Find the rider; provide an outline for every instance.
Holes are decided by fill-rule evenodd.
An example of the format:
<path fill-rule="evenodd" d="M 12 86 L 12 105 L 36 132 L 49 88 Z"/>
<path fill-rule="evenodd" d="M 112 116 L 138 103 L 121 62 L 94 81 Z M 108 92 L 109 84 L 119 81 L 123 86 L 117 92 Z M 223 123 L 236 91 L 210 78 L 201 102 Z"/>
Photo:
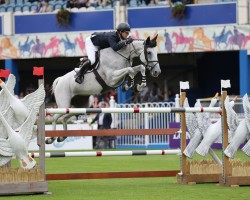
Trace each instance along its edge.
<path fill-rule="evenodd" d="M 121 49 L 127 45 L 133 42 L 133 39 L 130 37 L 128 37 L 130 30 L 130 25 L 127 23 L 120 23 L 117 27 L 116 31 L 108 32 L 95 32 L 88 37 L 86 38 L 85 43 L 86 47 L 86 51 L 88 58 L 84 63 L 80 65 L 80 70 L 76 73 L 75 77 L 75 81 L 80 84 L 82 83 L 84 78 L 83 76 L 87 71 L 89 67 L 95 63 L 96 59 L 95 55 L 98 50 L 104 49 L 110 47 L 115 51 L 117 51 Z M 82 61 L 82 59 L 79 60 Z"/>

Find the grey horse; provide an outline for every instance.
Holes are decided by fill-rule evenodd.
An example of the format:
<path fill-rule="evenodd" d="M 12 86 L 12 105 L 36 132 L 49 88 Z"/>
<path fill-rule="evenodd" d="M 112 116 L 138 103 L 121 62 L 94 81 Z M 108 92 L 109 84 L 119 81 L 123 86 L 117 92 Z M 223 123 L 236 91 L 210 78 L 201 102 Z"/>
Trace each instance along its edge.
<path fill-rule="evenodd" d="M 71 100 L 73 97 L 78 95 L 87 97 L 93 94 L 98 94 L 109 89 L 114 89 L 121 85 L 125 80 L 128 75 L 131 79 L 131 84 L 125 84 L 123 89 L 126 90 L 134 86 L 137 91 L 141 91 L 146 85 L 146 68 L 150 71 L 151 76 L 156 77 L 161 73 L 161 71 L 157 55 L 157 42 L 156 44 L 157 34 L 152 40 L 149 36 L 146 40 L 134 40 L 133 42 L 117 52 L 113 51 L 111 48 L 107 48 L 100 51 L 100 60 L 98 69 L 87 73 L 82 84 L 79 84 L 75 82 L 74 76 L 76 72 L 73 70 L 62 76 L 55 79 L 52 88 L 58 108 L 67 108 L 71 107 Z M 141 84 L 134 85 L 134 76 L 140 72 L 142 76 Z M 67 120 L 74 114 L 68 114 L 63 116 L 63 124 L 64 130 L 67 130 Z M 53 117 L 53 129 L 56 130 L 56 121 L 63 115 L 59 114 L 55 114 Z M 134 57 L 139 57 L 141 64 L 133 67 L 131 64 Z M 46 138 L 46 143 L 49 144 L 53 143 L 56 138 Z M 65 137 L 58 137 L 57 141 L 61 142 L 65 140 Z M 88 103 L 87 98 L 84 106 L 87 107 Z"/>

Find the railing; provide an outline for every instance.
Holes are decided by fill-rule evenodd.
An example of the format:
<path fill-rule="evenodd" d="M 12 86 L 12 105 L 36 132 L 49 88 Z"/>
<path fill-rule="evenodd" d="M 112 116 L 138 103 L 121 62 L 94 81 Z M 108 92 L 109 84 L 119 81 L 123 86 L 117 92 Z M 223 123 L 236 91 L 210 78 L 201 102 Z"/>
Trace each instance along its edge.
<path fill-rule="evenodd" d="M 154 129 L 169 128 L 169 123 L 177 121 L 175 119 L 177 114 L 173 113 L 138 113 L 134 114 L 132 113 L 122 113 L 120 114 L 115 114 L 114 121 L 116 128 L 121 129 Z M 168 136 L 162 135 L 153 135 L 149 136 L 119 136 L 117 139 L 117 148 L 128 148 L 133 146 L 142 147 L 148 147 L 161 146 L 168 145 L 169 141 L 168 140 Z M 116 107 L 121 108 L 138 108 L 151 107 L 149 108 L 155 107 L 159 108 L 160 107 L 175 107 L 176 103 L 172 102 L 156 102 L 152 103 L 132 104 L 117 104 Z M 244 113 L 242 101 L 242 97 L 240 95 L 235 103 L 234 108 L 235 112 L 237 113 L 240 120 L 244 118 Z M 217 121 L 221 117 L 219 113 L 210 113 L 211 119 L 213 121 Z M 208 107 L 210 103 L 210 99 L 204 100 L 206 101 L 201 100 L 202 107 Z M 221 100 L 219 100 L 215 107 L 221 107 Z M 231 102 L 235 96 L 229 96 Z"/>
<path fill-rule="evenodd" d="M 169 123 L 175 121 L 175 113 L 135 113 L 137 114 L 131 113 L 123 113 L 119 114 L 115 114 L 114 120 L 115 126 L 119 129 L 152 129 L 165 128 L 169 128 Z M 168 136 L 164 135 L 153 135 L 149 136 L 119 136 L 117 139 L 117 147 L 123 148 L 133 146 L 141 147 L 168 146 Z M 116 107 L 121 108 L 144 108 L 148 107 L 152 108 L 167 107 L 175 107 L 175 103 L 171 102 L 152 102 L 154 103 L 131 104 L 117 104 Z"/>

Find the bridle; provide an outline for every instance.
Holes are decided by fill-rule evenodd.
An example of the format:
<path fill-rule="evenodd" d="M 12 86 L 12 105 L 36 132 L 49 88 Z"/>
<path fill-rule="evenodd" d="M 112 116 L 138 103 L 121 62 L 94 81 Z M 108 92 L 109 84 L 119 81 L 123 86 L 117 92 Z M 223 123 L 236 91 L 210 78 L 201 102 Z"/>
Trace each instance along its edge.
<path fill-rule="evenodd" d="M 143 48 L 145 60 L 146 60 L 146 64 L 144 64 L 141 60 L 140 55 L 139 56 L 140 61 L 146 68 L 147 69 L 150 71 L 158 64 L 159 64 L 159 61 L 157 60 L 148 60 L 148 57 L 147 50 L 149 47 L 149 45 L 144 44 L 144 48 Z M 152 65 L 148 65 L 151 63 L 156 63 Z M 134 47 L 134 46 L 132 43 L 133 47 Z M 139 53 L 141 54 L 143 52 Z"/>
<path fill-rule="evenodd" d="M 135 52 L 136 56 L 139 57 L 140 63 L 141 64 L 148 70 L 151 71 L 158 63 L 159 65 L 159 61 L 157 60 L 148 60 L 148 58 L 147 49 L 151 47 L 145 43 L 144 46 L 144 48 L 139 52 L 137 52 L 135 47 L 133 43 L 133 41 L 131 44 L 133 48 L 133 49 L 134 50 L 130 51 L 129 56 L 128 58 L 120 53 L 118 51 L 117 53 L 124 58 L 130 63 L 131 59 L 132 52 Z M 141 56 L 144 51 L 144 55 L 146 62 L 145 64 L 141 59 Z M 144 41 L 146 40 L 135 39 L 138 41 Z M 154 65 L 150 65 L 151 63 L 155 63 Z"/>

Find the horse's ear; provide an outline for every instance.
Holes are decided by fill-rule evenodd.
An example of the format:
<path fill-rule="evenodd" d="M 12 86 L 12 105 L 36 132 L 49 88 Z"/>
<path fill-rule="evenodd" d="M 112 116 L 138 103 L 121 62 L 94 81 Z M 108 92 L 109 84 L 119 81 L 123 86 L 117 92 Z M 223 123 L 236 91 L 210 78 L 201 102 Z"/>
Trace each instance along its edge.
<path fill-rule="evenodd" d="M 148 36 L 146 40 L 146 45 L 150 45 L 150 36 Z"/>
<path fill-rule="evenodd" d="M 158 34 L 156 34 L 152 39 L 153 42 L 155 39 L 155 42 L 158 36 Z"/>

